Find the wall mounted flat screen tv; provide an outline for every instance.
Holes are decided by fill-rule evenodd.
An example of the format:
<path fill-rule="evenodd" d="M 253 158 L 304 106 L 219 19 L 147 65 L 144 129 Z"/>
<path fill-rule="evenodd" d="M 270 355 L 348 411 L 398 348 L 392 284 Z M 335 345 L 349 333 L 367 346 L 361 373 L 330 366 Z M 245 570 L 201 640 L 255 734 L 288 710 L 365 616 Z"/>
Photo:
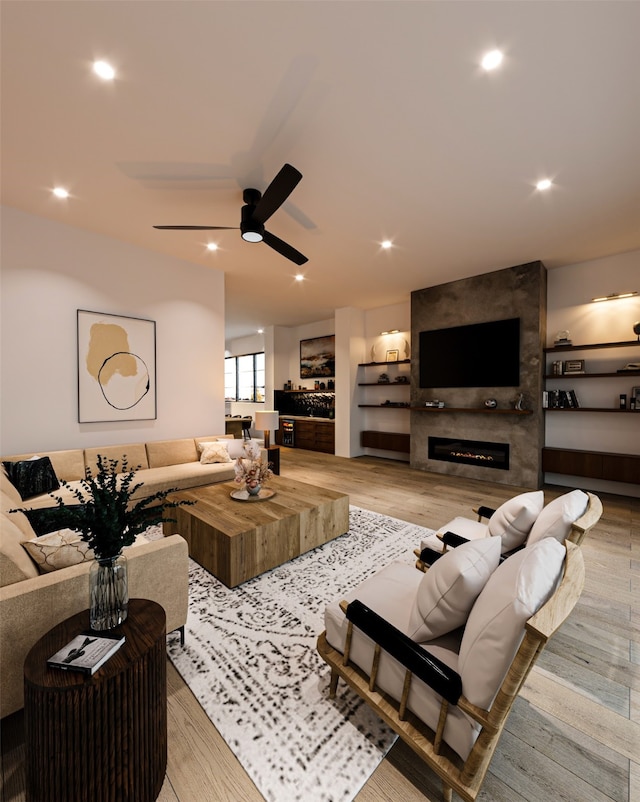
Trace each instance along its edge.
<path fill-rule="evenodd" d="M 419 372 L 421 388 L 458 387 L 495 387 L 520 386 L 520 318 L 509 319 L 420 332 L 419 339 Z"/>

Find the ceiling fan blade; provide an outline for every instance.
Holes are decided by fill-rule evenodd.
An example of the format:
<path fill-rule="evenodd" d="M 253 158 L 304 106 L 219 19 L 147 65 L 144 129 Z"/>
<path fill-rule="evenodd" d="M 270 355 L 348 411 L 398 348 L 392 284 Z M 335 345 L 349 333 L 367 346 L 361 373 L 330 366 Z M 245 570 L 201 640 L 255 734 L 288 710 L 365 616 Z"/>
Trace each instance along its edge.
<path fill-rule="evenodd" d="M 302 178 L 302 174 L 290 164 L 285 164 L 266 189 L 257 205 L 253 214 L 253 218 L 263 223 L 282 205 Z"/>
<path fill-rule="evenodd" d="M 263 242 L 286 258 L 292 261 L 297 265 L 301 265 L 307 262 L 308 258 L 302 254 L 290 245 L 268 231 L 264 231 Z"/>
<path fill-rule="evenodd" d="M 159 226 L 152 226 L 156 229 L 167 230 L 227 230 L 238 229 L 238 227 L 207 226 L 195 225 L 161 225 Z"/>

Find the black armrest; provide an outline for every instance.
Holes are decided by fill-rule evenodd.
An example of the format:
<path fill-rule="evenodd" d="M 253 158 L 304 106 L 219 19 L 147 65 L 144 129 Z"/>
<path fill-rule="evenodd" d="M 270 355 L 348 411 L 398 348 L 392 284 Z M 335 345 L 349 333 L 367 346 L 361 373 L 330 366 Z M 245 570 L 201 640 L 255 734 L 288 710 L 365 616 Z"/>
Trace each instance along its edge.
<path fill-rule="evenodd" d="M 494 514 L 496 510 L 492 508 L 485 506 L 479 506 L 477 510 L 478 517 L 490 518 Z"/>
<path fill-rule="evenodd" d="M 420 551 L 420 560 L 427 565 L 431 565 L 438 559 L 443 556 L 443 552 L 439 552 L 429 547 L 426 547 Z"/>
<path fill-rule="evenodd" d="M 442 537 L 443 543 L 450 548 L 454 548 L 468 542 L 468 539 L 456 534 L 452 532 L 445 532 Z"/>
<path fill-rule="evenodd" d="M 361 602 L 356 600 L 347 605 L 346 618 L 376 642 L 393 657 L 450 703 L 457 704 L 462 692 L 460 675 L 420 647 L 407 636 Z"/>

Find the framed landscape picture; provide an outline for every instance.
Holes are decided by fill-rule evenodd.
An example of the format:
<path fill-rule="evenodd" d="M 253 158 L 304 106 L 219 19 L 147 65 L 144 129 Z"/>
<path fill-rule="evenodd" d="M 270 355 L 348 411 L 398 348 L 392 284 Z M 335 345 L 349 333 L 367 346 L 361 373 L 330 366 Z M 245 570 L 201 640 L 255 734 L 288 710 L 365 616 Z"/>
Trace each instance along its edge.
<path fill-rule="evenodd" d="M 300 340 L 300 375 L 302 379 L 308 378 L 331 377 L 335 376 L 335 334 L 327 336 Z"/>
<path fill-rule="evenodd" d="M 154 321 L 77 309 L 78 411 L 79 423 L 156 419 L 156 349 Z"/>

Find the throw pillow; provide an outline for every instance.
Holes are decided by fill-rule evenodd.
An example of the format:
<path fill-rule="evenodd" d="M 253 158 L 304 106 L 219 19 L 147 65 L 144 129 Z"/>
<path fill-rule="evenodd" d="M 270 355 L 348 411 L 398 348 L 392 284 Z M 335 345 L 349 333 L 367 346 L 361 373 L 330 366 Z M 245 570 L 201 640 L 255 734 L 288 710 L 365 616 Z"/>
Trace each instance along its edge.
<path fill-rule="evenodd" d="M 500 506 L 489 519 L 488 528 L 489 536 L 502 537 L 502 554 L 507 553 L 521 546 L 525 541 L 544 506 L 544 495 L 542 491 L 534 491 L 518 495 Z"/>
<path fill-rule="evenodd" d="M 429 568 L 419 585 L 410 617 L 408 634 L 416 642 L 428 641 L 452 631 L 465 624 L 476 599 L 499 564 L 500 554 L 500 538 L 482 538 L 462 545 L 446 553 Z"/>
<path fill-rule="evenodd" d="M 41 573 L 46 573 L 94 559 L 94 553 L 89 547 L 88 543 L 82 539 L 79 532 L 68 529 L 64 529 L 24 542 L 23 546 L 38 566 Z"/>
<path fill-rule="evenodd" d="M 220 443 L 205 443 L 204 442 L 200 459 L 200 464 L 228 463 L 232 461 L 232 460 L 224 444 Z"/>
<path fill-rule="evenodd" d="M 528 545 L 531 545 L 546 537 L 552 537 L 563 543 L 569 534 L 573 523 L 585 512 L 588 504 L 588 497 L 586 493 L 580 490 L 574 490 L 551 501 L 541 512 L 531 530 L 528 540 Z"/>
<path fill-rule="evenodd" d="M 469 701 L 485 710 L 490 707 L 522 640 L 526 621 L 543 606 L 553 593 L 561 576 L 566 549 L 553 538 L 546 538 L 507 558 L 492 574 L 469 615 L 460 646 L 458 666 L 464 694 Z"/>
<path fill-rule="evenodd" d="M 11 482 L 19 492 L 22 500 L 24 500 L 59 489 L 60 485 L 49 457 L 36 457 L 16 462 L 5 461 L 3 465 Z"/>

